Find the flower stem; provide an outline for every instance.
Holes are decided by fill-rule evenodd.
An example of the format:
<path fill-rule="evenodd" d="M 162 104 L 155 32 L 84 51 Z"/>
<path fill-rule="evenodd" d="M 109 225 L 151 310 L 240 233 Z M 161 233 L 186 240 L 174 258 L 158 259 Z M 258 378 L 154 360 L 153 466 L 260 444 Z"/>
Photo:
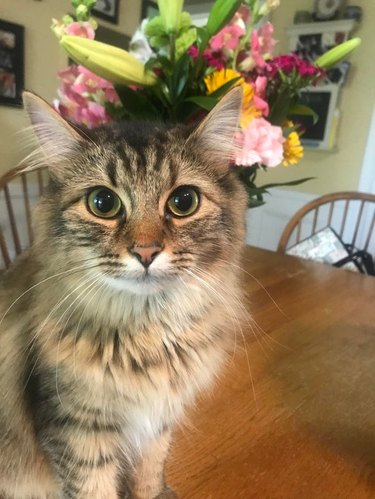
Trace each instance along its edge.
<path fill-rule="evenodd" d="M 175 64 L 176 58 L 176 35 L 175 33 L 171 33 L 170 36 L 170 60 L 173 66 Z"/>

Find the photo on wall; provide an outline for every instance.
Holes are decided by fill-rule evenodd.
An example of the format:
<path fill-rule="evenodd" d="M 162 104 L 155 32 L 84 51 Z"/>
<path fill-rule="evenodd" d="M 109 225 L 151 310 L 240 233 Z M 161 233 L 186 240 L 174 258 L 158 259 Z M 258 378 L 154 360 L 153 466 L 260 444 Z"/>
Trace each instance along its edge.
<path fill-rule="evenodd" d="M 22 106 L 22 93 L 24 86 L 24 30 L 23 26 L 2 20 L 0 20 L 0 104 L 11 106 Z"/>
<path fill-rule="evenodd" d="M 95 7 L 92 9 L 92 13 L 94 16 L 114 24 L 118 24 L 119 10 L 119 4 L 120 0 L 97 0 Z"/>

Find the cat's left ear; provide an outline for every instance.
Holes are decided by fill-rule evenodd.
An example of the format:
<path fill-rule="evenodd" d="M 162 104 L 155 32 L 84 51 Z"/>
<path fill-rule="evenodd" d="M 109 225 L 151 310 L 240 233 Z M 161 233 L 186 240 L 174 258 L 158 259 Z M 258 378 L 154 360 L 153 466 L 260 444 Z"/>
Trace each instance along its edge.
<path fill-rule="evenodd" d="M 219 102 L 191 135 L 188 140 L 187 147 L 193 147 L 198 149 L 198 153 L 203 155 L 208 162 L 221 168 L 227 169 L 231 161 L 235 158 L 238 147 L 236 143 L 235 136 L 239 129 L 239 124 L 242 105 L 242 97 L 243 93 L 241 87 L 235 87 L 222 98 Z"/>
<path fill-rule="evenodd" d="M 33 130 L 38 140 L 42 154 L 44 157 L 46 164 L 52 168 L 58 165 L 63 168 L 65 162 L 79 151 L 85 141 L 85 139 L 44 100 L 33 93 L 25 91 L 23 94 L 23 102 L 31 122 Z"/>

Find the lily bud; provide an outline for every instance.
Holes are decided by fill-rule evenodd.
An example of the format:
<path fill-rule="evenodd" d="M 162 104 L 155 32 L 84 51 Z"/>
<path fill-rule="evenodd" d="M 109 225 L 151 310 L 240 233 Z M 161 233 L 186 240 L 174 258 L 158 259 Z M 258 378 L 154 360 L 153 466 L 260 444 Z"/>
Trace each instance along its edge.
<path fill-rule="evenodd" d="M 315 65 L 322 69 L 326 70 L 330 68 L 338 63 L 350 55 L 361 43 L 361 39 L 357 37 L 349 40 L 331 49 L 318 58 L 315 62 Z"/>
<path fill-rule="evenodd" d="M 157 78 L 155 74 L 149 70 L 145 70 L 145 66 L 128 52 L 122 49 L 93 40 L 85 38 L 65 35 L 61 38 L 60 43 L 76 63 L 80 64 L 99 76 L 115 84 L 134 84 L 144 86 L 149 86 L 153 85 L 157 82 Z"/>
<path fill-rule="evenodd" d="M 160 16 L 162 20 L 166 33 L 176 33 L 179 31 L 181 19 L 181 15 L 183 6 L 183 0 L 157 0 Z"/>

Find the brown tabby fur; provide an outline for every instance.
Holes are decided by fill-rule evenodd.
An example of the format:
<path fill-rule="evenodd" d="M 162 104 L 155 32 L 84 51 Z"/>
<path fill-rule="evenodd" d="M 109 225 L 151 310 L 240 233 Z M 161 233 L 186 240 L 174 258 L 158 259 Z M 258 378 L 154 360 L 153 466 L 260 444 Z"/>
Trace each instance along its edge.
<path fill-rule="evenodd" d="M 26 104 L 43 152 L 50 166 L 50 184 L 35 214 L 36 239 L 33 245 L 0 280 L 0 495 L 7 499 L 110 499 L 130 497 L 137 499 L 165 498 L 175 496 L 164 484 L 163 469 L 169 445 L 171 429 L 199 389 L 204 389 L 217 373 L 233 341 L 233 334 L 240 312 L 237 267 L 244 234 L 245 193 L 228 165 L 241 102 L 240 90 L 235 90 L 223 100 L 199 128 L 190 135 L 184 127 L 165 128 L 145 125 L 110 125 L 89 134 L 72 128 L 35 96 L 26 94 Z M 96 217 L 88 211 L 85 199 L 88 188 L 106 186 L 117 193 L 125 206 L 126 216 L 111 220 Z M 169 195 L 179 185 L 195 185 L 201 193 L 201 203 L 197 212 L 189 217 L 177 219 L 166 214 L 165 207 Z M 134 244 L 149 244 L 155 241 L 164 247 L 147 272 L 128 250 Z"/>

